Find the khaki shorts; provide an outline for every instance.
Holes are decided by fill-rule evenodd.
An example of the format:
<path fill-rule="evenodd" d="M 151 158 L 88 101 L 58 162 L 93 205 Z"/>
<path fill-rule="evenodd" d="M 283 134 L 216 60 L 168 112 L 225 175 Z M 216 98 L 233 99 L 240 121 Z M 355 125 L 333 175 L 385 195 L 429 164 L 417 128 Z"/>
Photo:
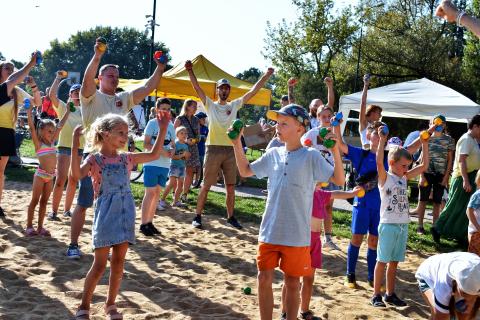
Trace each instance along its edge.
<path fill-rule="evenodd" d="M 237 169 L 233 147 L 229 146 L 223 146 L 207 145 L 206 150 L 204 168 L 204 184 L 209 186 L 216 183 L 219 170 L 221 169 L 223 174 L 224 180 L 225 185 L 231 185 L 236 183 Z"/>

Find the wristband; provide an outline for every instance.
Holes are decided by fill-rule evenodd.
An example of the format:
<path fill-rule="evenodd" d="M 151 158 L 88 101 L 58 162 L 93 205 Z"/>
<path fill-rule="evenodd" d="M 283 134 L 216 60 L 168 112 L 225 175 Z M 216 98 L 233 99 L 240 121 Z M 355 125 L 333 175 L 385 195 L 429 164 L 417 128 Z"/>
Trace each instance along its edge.
<path fill-rule="evenodd" d="M 456 22 L 457 26 L 462 27 L 461 23 L 461 19 L 466 13 L 463 11 L 459 11 L 458 15 L 457 13 Z"/>

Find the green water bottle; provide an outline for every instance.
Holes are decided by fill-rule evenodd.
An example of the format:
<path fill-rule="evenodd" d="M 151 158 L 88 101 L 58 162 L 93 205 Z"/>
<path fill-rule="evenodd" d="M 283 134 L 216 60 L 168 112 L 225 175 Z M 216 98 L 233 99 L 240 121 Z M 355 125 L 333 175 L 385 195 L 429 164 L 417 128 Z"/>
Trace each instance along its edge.
<path fill-rule="evenodd" d="M 325 147 L 330 149 L 331 148 L 335 145 L 335 141 L 330 139 L 325 139 L 326 135 L 331 131 L 327 128 L 323 127 L 324 128 L 321 128 L 319 132 L 319 136 L 322 138 L 323 142 L 323 144 Z"/>
<path fill-rule="evenodd" d="M 75 112 L 76 110 L 76 109 L 73 102 L 69 101 L 71 102 L 68 102 L 68 105 L 67 105 L 70 111 L 71 112 Z"/>
<path fill-rule="evenodd" d="M 228 137 L 232 140 L 236 139 L 239 136 L 240 132 L 244 125 L 242 121 L 239 119 L 237 119 L 233 121 L 231 126 L 230 128 L 231 130 L 227 132 Z"/>

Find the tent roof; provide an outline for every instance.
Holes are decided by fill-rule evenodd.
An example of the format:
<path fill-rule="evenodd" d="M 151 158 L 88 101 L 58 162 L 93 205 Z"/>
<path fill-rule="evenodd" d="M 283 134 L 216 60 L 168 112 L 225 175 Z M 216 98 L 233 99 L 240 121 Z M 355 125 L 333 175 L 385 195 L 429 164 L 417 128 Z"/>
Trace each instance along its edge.
<path fill-rule="evenodd" d="M 368 90 L 367 104 L 373 104 L 378 105 L 383 108 L 382 116 L 405 118 L 428 119 L 437 114 L 442 114 L 446 116 L 447 121 L 460 122 L 465 122 L 476 114 L 480 112 L 480 106 L 471 100 L 461 94 L 450 88 L 425 78 L 414 80 L 390 85 Z M 362 92 L 358 92 L 340 97 L 340 103 L 339 110 L 348 115 L 350 110 L 359 111 Z"/>
<path fill-rule="evenodd" d="M 202 55 L 200 55 L 192 60 L 193 70 L 201 87 L 207 96 L 214 100 L 216 99 L 216 81 L 223 78 L 228 79 L 231 84 L 231 90 L 229 98 L 232 100 L 242 96 L 251 89 L 253 85 L 251 83 L 238 79 L 222 70 Z M 162 97 L 167 97 L 175 99 L 192 99 L 199 100 L 192 86 L 187 72 L 184 67 L 184 63 L 179 63 L 173 68 L 164 73 L 157 90 L 157 96 Z M 255 105 L 270 106 L 271 90 L 263 88 L 247 103 Z M 120 79 L 119 87 L 128 90 L 132 90 L 145 83 L 145 80 Z M 149 95 L 155 96 L 155 91 Z"/>

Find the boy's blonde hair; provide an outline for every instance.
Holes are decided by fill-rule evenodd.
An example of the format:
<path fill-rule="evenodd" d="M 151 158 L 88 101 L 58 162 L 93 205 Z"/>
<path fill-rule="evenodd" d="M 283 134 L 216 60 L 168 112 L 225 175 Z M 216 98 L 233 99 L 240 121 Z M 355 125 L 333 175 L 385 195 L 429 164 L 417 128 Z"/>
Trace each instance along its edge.
<path fill-rule="evenodd" d="M 408 152 L 409 151 L 401 146 L 395 145 L 394 145 L 392 147 L 391 145 L 388 155 L 388 160 L 391 161 L 395 162 L 399 161 L 402 157 L 410 161 L 414 161 L 412 155 Z"/>
<path fill-rule="evenodd" d="M 178 135 L 181 131 L 186 131 L 188 134 L 187 128 L 184 126 L 180 126 L 176 128 L 175 133 L 177 137 Z"/>
<path fill-rule="evenodd" d="M 103 141 L 102 133 L 110 132 L 114 128 L 119 125 L 127 125 L 128 127 L 128 122 L 126 117 L 116 114 L 110 113 L 96 119 L 91 126 L 89 134 L 88 139 L 91 143 L 94 149 L 98 151 L 101 148 Z"/>

